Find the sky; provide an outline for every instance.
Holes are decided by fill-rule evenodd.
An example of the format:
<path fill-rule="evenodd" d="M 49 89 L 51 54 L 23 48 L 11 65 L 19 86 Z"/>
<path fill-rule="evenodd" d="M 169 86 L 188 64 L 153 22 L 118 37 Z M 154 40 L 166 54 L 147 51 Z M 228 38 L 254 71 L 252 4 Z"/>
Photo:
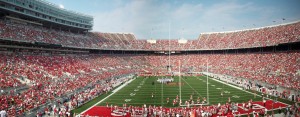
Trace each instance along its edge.
<path fill-rule="evenodd" d="M 197 39 L 201 33 L 231 31 L 255 28 L 292 22 L 300 20 L 300 0 L 45 0 L 47 1 L 69 10 L 90 15 L 94 17 L 94 24 L 92 32 L 110 32 L 131 33 L 135 34 L 136 38 L 141 39 Z"/>

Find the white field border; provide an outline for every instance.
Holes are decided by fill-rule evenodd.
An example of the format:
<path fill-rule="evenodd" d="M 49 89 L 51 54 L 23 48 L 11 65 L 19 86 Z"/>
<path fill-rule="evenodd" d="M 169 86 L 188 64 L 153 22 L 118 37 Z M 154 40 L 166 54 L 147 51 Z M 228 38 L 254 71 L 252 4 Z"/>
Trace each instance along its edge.
<path fill-rule="evenodd" d="M 254 93 L 244 90 L 241 88 L 228 83 L 226 83 L 223 81 L 218 80 L 213 78 L 209 78 L 213 80 L 221 83 L 232 87 L 243 91 L 254 95 L 256 94 Z M 264 98 L 268 99 L 273 100 L 273 99 L 266 97 Z M 287 105 L 290 105 L 283 102 L 280 102 Z M 257 95 L 256 93 L 257 96 L 262 97 L 261 95 Z"/>
<path fill-rule="evenodd" d="M 255 95 L 257 94 L 241 89 L 243 88 L 238 87 L 228 83 L 226 83 L 223 81 L 218 80 L 210 77 L 210 79 L 211 79 L 218 82 L 232 87 L 243 91 L 247 93 L 249 93 Z M 279 110 L 277 109 L 269 109 L 271 110 L 267 110 L 270 111 Z M 279 102 L 285 104 L 288 106 L 290 106 L 290 105 L 283 102 Z M 265 97 L 267 99 L 273 100 L 273 99 Z M 262 97 L 261 95 L 257 95 L 257 96 Z M 240 114 L 243 115 L 248 115 L 246 114 Z M 253 112 L 249 113 L 252 114 L 253 114 Z"/>
<path fill-rule="evenodd" d="M 94 104 L 94 105 L 83 111 L 79 114 L 79 117 L 80 117 L 80 115 L 84 113 L 94 107 L 102 102 L 117 92 L 128 84 L 134 80 L 136 79 L 134 78 L 132 78 L 132 79 L 124 83 L 124 84 L 113 90 L 111 94 L 107 96 L 98 102 Z M 76 117 L 78 117 L 77 115 Z"/>

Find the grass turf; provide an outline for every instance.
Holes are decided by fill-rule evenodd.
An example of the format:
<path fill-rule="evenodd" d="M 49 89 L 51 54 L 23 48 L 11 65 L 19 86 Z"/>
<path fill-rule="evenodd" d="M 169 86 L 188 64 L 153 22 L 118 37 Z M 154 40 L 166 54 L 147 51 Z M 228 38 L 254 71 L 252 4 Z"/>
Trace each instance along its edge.
<path fill-rule="evenodd" d="M 152 77 L 148 78 L 144 77 L 138 77 L 133 81 L 129 84 L 101 103 L 99 105 L 105 106 L 107 102 L 111 105 L 117 105 L 122 106 L 125 102 L 127 105 L 142 106 L 143 104 L 160 106 L 169 107 L 174 107 L 172 104 L 173 99 L 175 99 L 177 95 L 179 95 L 179 85 L 162 84 L 157 82 L 157 79 L 162 77 Z M 231 98 L 231 102 L 236 102 L 240 103 L 249 101 L 251 98 L 254 101 L 262 101 L 262 97 L 257 96 L 254 99 L 254 95 L 227 85 L 213 80 L 208 78 L 209 85 L 208 83 L 209 93 L 209 104 L 216 104 L 220 103 L 223 104 L 227 102 L 229 97 Z M 181 89 L 181 96 L 182 102 L 190 99 L 190 95 L 193 95 L 193 99 L 196 104 L 196 102 L 198 97 L 202 97 L 201 98 L 201 102 L 205 96 L 207 99 L 207 86 L 206 82 L 207 80 L 205 76 L 201 76 L 199 77 L 183 77 L 181 81 L 182 82 Z M 179 82 L 179 78 L 175 77 L 173 82 Z M 169 103 L 167 103 L 166 98 L 170 99 Z M 155 95 L 152 99 L 152 92 Z M 221 92 L 223 92 L 223 96 L 221 96 Z M 175 105 L 176 107 L 179 105 Z"/>
<path fill-rule="evenodd" d="M 148 78 L 142 77 L 138 77 L 133 81 L 129 84 L 98 105 L 102 106 L 106 105 L 106 101 L 110 104 L 122 106 L 122 104 L 126 103 L 128 105 L 142 106 L 144 104 L 150 105 L 148 104 L 154 105 L 154 104 L 158 106 L 162 105 L 168 107 L 173 107 L 172 100 L 176 98 L 176 95 L 179 95 L 179 86 L 163 85 L 155 81 L 160 77 L 152 77 Z M 257 96 L 254 99 L 254 95 L 227 85 L 216 81 L 209 78 L 209 100 L 210 104 L 216 104 L 219 102 L 223 104 L 227 101 L 228 97 L 231 97 L 231 101 L 240 103 L 245 102 L 251 99 L 254 101 L 262 101 L 262 97 Z M 206 86 L 206 78 L 204 75 L 199 77 L 186 77 L 182 78 L 182 83 L 185 83 L 182 86 L 182 101 L 189 100 L 190 96 L 194 92 L 193 100 L 196 101 L 197 97 L 203 97 L 207 95 Z M 87 103 L 73 110 L 72 109 L 72 113 L 80 113 L 87 109 L 107 96 L 112 93 L 111 91 L 106 94 L 101 95 Z M 294 102 L 287 100 L 278 98 L 278 101 L 283 102 L 289 104 L 294 104 Z M 167 97 L 171 98 L 169 104 L 166 103 L 166 99 Z M 258 96 L 262 94 L 260 92 L 252 91 L 248 90 L 248 92 L 256 92 Z M 174 82 L 178 82 L 180 78 L 176 77 Z M 219 94 L 223 91 L 224 96 L 223 97 Z M 126 102 L 124 101 L 127 99 L 131 99 L 130 101 Z M 151 98 L 152 93 L 154 93 L 154 98 Z M 135 95 L 130 95 L 131 93 L 135 93 Z M 275 97 L 271 96 L 270 98 L 272 99 Z M 138 89 L 138 92 L 133 90 Z M 278 114 L 277 110 L 274 112 Z M 163 90 L 163 95 L 161 94 Z M 151 83 L 154 82 L 154 85 Z"/>

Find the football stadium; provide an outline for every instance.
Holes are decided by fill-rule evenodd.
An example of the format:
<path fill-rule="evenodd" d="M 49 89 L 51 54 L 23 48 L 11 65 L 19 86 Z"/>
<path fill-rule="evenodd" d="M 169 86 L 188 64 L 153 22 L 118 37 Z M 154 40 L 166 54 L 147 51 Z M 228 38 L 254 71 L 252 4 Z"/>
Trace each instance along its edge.
<path fill-rule="evenodd" d="M 300 117 L 300 2 L 296 0 L 273 1 L 269 0 L 238 1 L 234 0 L 213 1 L 176 0 L 172 1 L 160 0 L 114 0 L 110 1 L 61 0 L 0 0 L 0 117 Z"/>

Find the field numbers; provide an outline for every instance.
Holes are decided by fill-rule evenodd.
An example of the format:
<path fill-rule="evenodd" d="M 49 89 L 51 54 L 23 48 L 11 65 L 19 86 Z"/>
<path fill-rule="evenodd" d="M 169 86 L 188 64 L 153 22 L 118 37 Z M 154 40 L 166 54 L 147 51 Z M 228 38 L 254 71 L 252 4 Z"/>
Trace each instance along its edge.
<path fill-rule="evenodd" d="M 231 97 L 235 98 L 240 98 L 240 96 L 234 95 L 234 96 Z"/>
<path fill-rule="evenodd" d="M 125 99 L 125 102 L 130 102 L 132 100 L 130 99 Z"/>
<path fill-rule="evenodd" d="M 133 96 L 137 93 L 131 93 L 130 96 Z"/>

